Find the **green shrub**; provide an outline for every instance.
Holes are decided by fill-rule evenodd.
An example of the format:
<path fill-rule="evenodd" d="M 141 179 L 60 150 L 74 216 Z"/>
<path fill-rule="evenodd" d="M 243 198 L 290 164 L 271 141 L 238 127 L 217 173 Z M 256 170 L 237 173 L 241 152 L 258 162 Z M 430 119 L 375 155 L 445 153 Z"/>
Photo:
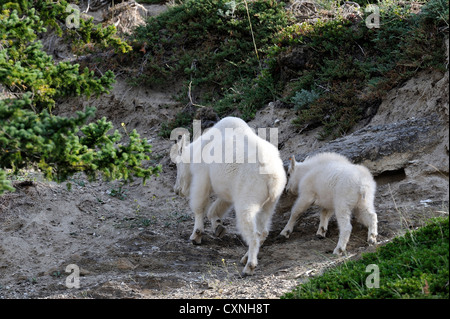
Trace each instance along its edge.
<path fill-rule="evenodd" d="M 289 22 L 282 3 L 273 0 L 239 1 L 217 0 L 187 0 L 156 17 L 149 19 L 146 25 L 137 28 L 133 35 L 133 46 L 147 61 L 139 77 L 148 84 L 157 84 L 168 81 L 181 80 L 185 82 L 185 94 L 190 82 L 193 91 L 199 92 L 198 103 L 204 105 L 212 104 L 221 115 L 228 114 L 237 108 L 249 119 L 255 111 L 263 106 L 261 102 L 271 98 L 271 84 L 263 80 L 258 80 L 262 73 L 265 50 L 271 43 L 271 37 Z M 223 97 L 228 102 L 218 103 Z M 252 92 L 255 87 L 258 93 Z M 245 87 L 245 93 L 240 89 Z M 232 102 L 237 98 L 238 102 Z"/>
<path fill-rule="evenodd" d="M 28 9 L 30 4 L 28 0 L 11 1 L 7 0 L 0 0 L 0 6 L 4 8 L 5 9 L 12 10 L 16 10 L 19 12 L 21 12 Z"/>
<path fill-rule="evenodd" d="M 11 183 L 7 180 L 5 169 L 15 174 L 24 168 L 33 167 L 40 169 L 46 178 L 60 182 L 65 180 L 76 172 L 84 172 L 91 180 L 100 174 L 109 179 L 130 179 L 134 176 L 146 179 L 160 171 L 160 166 L 143 168 L 143 162 L 150 159 L 151 147 L 145 139 L 141 139 L 136 131 L 126 132 L 127 136 L 123 137 L 117 130 L 111 133 L 112 124 L 104 118 L 87 124 L 96 111 L 92 108 L 77 112 L 73 117 L 61 117 L 49 113 L 55 105 L 57 99 L 83 95 L 87 97 L 108 92 L 114 81 L 114 74 L 107 70 L 100 78 L 87 68 L 81 71 L 78 64 L 67 62 L 55 63 L 52 57 L 42 50 L 42 44 L 37 39 L 45 30 L 44 25 L 58 25 L 60 9 L 68 2 L 35 1 L 36 7 L 26 10 L 26 6 L 21 5 L 21 12 L 0 7 L 0 84 L 8 94 L 0 100 L 0 193 L 12 190 Z M 101 31 L 103 41 L 121 44 L 112 39 L 114 33 L 109 29 Z M 91 30 L 93 35 L 100 29 L 91 25 L 84 30 Z M 45 6 L 45 10 L 39 11 L 40 6 Z"/>
<path fill-rule="evenodd" d="M 429 0 L 423 6 L 420 14 L 412 13 L 411 6 L 389 0 L 378 1 L 366 0 L 356 1 L 363 7 L 373 2 L 380 7 L 381 28 L 368 29 L 364 23 L 369 11 L 361 20 L 353 16 L 331 20 L 320 20 L 314 23 L 295 23 L 280 2 L 270 1 L 187 0 L 157 17 L 150 19 L 144 26 L 138 27 L 132 36 L 134 59 L 130 59 L 131 63 L 139 62 L 138 76 L 131 76 L 136 83 L 158 84 L 179 81 L 184 83 L 183 97 L 187 96 L 189 82 L 198 104 L 212 106 L 220 117 L 232 114 L 250 121 L 258 110 L 274 99 L 280 99 L 294 106 L 299 115 L 292 121 L 294 125 L 310 128 L 322 126 L 324 130 L 318 135 L 320 139 L 335 138 L 347 133 L 368 114 L 367 109 L 379 103 L 386 91 L 400 84 L 421 70 L 433 68 L 444 70 L 445 58 L 443 43 L 444 36 L 448 31 L 448 0 Z M 282 57 L 298 47 L 303 49 L 306 62 L 300 68 L 287 70 Z M 345 1 L 319 1 L 323 5 L 342 5 Z M 175 120 L 165 126 L 166 130 L 181 121 Z M 246 3 L 249 11 L 250 23 L 247 16 Z"/>
<path fill-rule="evenodd" d="M 245 77 L 254 78 L 258 73 L 259 60 L 255 53 L 252 35 L 244 2 L 237 2 L 230 12 L 229 1 L 221 0 L 189 0 L 180 5 L 172 7 L 164 13 L 148 21 L 146 25 L 137 28 L 134 34 L 135 45 L 140 48 L 146 43 L 145 51 L 151 61 L 146 64 L 147 68 L 144 72 L 149 78 L 160 77 L 167 79 L 181 76 L 185 79 L 192 79 L 192 85 L 213 84 L 222 87 L 229 87 L 238 79 Z M 259 49 L 267 44 L 272 34 L 279 30 L 280 26 L 285 26 L 287 22 L 286 16 L 281 6 L 275 1 L 265 1 L 260 0 L 248 3 L 249 12 L 256 44 Z"/>
<path fill-rule="evenodd" d="M 346 20 L 341 18 L 329 21 L 319 21 L 315 23 L 290 26 L 281 31 L 275 38 L 274 46 L 268 50 L 273 60 L 270 64 L 272 73 L 277 72 L 282 66 L 276 62 L 278 57 L 298 46 L 302 47 L 308 59 L 303 68 L 294 71 L 283 81 L 295 89 L 286 99 L 296 105 L 293 99 L 298 92 L 309 91 L 317 87 L 323 88 L 321 96 L 310 103 L 308 109 L 297 108 L 299 116 L 292 122 L 296 125 L 314 127 L 322 124 L 324 128 L 319 138 L 337 137 L 348 132 L 365 115 L 365 106 L 374 104 L 387 91 L 421 70 L 429 68 L 444 69 L 445 57 L 443 43 L 445 27 L 448 27 L 448 20 L 443 14 L 448 11 L 448 1 L 431 0 L 424 5 L 420 14 L 413 14 L 408 6 L 389 1 L 379 1 L 381 27 L 372 29 L 366 28 L 364 19 L 358 22 L 352 17 Z M 294 78 L 296 83 L 288 83 Z"/>
<path fill-rule="evenodd" d="M 347 299 L 360 298 L 449 298 L 449 217 L 433 219 L 425 226 L 417 230 L 408 232 L 403 236 L 395 238 L 389 243 L 378 248 L 376 252 L 364 254 L 360 260 L 346 262 L 327 271 L 323 275 L 313 278 L 308 282 L 299 286 L 291 292 L 282 296 L 282 298 L 312 298 L 316 299 L 343 298 Z M 366 272 L 367 266 L 374 264 L 379 268 L 379 288 L 368 288 L 365 281 L 371 272 Z"/>
<path fill-rule="evenodd" d="M 307 108 L 310 104 L 314 102 L 319 98 L 320 94 L 320 93 L 315 90 L 314 89 L 309 91 L 304 89 L 300 89 L 302 90 L 296 93 L 296 94 L 291 100 L 294 105 L 294 109 L 298 111 Z"/>
<path fill-rule="evenodd" d="M 439 27 L 444 28 L 448 28 L 449 24 L 449 0 L 431 0 L 422 8 L 421 15 L 423 16 L 423 20 L 427 23 L 435 24 Z"/>

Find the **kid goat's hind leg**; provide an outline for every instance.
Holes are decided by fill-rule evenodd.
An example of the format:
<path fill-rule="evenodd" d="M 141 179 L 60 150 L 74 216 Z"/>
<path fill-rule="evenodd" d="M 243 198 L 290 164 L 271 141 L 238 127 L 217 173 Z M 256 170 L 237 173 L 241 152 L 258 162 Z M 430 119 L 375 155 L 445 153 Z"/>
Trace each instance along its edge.
<path fill-rule="evenodd" d="M 368 236 L 367 240 L 369 245 L 375 245 L 377 242 L 377 214 L 375 213 L 375 209 L 372 204 L 364 203 L 362 207 L 358 207 L 357 212 L 358 212 L 356 216 L 358 221 L 362 224 L 368 228 Z"/>
<path fill-rule="evenodd" d="M 333 213 L 333 210 L 328 210 L 323 208 L 321 212 L 320 213 L 320 222 L 318 230 L 316 234 L 317 237 L 321 238 L 325 238 L 326 232 L 327 232 L 329 219 L 330 219 Z"/>
<path fill-rule="evenodd" d="M 332 254 L 340 255 L 346 252 L 346 247 L 349 240 L 352 229 L 351 220 L 351 210 L 347 207 L 336 207 L 336 218 L 338 223 L 339 229 L 339 240 L 337 245 Z"/>

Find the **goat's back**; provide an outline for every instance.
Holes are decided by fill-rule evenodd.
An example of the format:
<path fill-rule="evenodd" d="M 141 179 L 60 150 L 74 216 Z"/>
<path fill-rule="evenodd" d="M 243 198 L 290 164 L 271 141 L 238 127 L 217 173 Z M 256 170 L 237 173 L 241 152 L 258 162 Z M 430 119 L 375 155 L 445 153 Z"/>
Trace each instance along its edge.
<path fill-rule="evenodd" d="M 375 192 L 376 185 L 371 174 L 367 168 L 361 165 L 356 165 L 341 157 L 328 156 L 328 160 L 325 156 L 319 157 L 317 161 L 310 160 L 304 162 L 305 166 L 303 169 L 305 173 L 300 180 L 300 192 L 304 191 L 308 191 L 316 197 L 316 203 L 321 206 L 331 208 L 337 200 L 352 203 L 360 201 L 362 197 L 370 196 L 372 199 Z"/>
<path fill-rule="evenodd" d="M 286 183 L 286 177 L 282 161 L 280 157 L 278 149 L 272 144 L 256 135 L 252 129 L 241 119 L 231 117 L 227 117 L 217 123 L 214 127 L 217 131 L 211 133 L 217 136 L 221 133 L 221 139 L 215 140 L 205 148 L 206 153 L 217 150 L 222 150 L 222 161 L 211 163 L 207 166 L 211 182 L 214 192 L 228 200 L 233 201 L 237 197 L 255 198 L 255 201 L 260 201 L 260 198 L 275 200 L 280 196 Z"/>

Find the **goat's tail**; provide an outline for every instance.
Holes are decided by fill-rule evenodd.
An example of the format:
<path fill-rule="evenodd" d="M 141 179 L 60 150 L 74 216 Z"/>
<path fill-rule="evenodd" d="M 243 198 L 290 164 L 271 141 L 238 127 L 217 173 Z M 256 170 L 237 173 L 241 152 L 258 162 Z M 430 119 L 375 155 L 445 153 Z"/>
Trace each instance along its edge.
<path fill-rule="evenodd" d="M 373 201 L 374 193 L 374 187 L 370 184 L 368 184 L 364 183 L 360 185 L 360 191 L 359 189 L 360 197 L 360 201 L 363 202 L 368 203 Z"/>
<path fill-rule="evenodd" d="M 360 195 L 360 200 L 364 202 L 369 202 L 373 201 L 375 192 L 376 190 L 376 184 L 368 168 L 362 165 L 356 165 L 360 173 L 360 177 L 359 182 L 360 187 L 359 191 Z"/>
<path fill-rule="evenodd" d="M 284 183 L 282 178 L 277 174 L 268 174 L 267 176 L 267 180 L 266 184 L 268 193 L 268 197 L 267 198 L 264 202 L 262 206 L 266 205 L 268 202 L 272 203 L 276 202 L 282 193 L 284 189 L 286 181 L 284 176 Z"/>
<path fill-rule="evenodd" d="M 368 186 L 363 184 L 364 185 L 360 185 L 360 191 L 359 189 L 360 196 L 363 201 L 366 199 L 368 190 Z"/>

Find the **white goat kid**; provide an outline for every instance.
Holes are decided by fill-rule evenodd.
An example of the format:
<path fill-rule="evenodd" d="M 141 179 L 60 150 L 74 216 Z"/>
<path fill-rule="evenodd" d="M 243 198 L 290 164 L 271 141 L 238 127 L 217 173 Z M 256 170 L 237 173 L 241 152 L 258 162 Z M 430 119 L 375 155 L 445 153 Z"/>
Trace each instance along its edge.
<path fill-rule="evenodd" d="M 248 251 L 241 260 L 245 267 L 242 274 L 249 275 L 253 274 L 256 266 L 259 249 L 269 232 L 272 217 L 277 202 L 282 193 L 286 183 L 286 174 L 277 148 L 265 140 L 257 136 L 249 126 L 240 118 L 228 117 L 223 119 L 189 145 L 183 137 L 178 147 L 177 176 L 174 190 L 178 195 L 190 196 L 190 207 L 195 215 L 195 223 L 193 232 L 189 239 L 195 244 L 200 244 L 204 228 L 204 217 L 207 204 L 211 193 L 217 194 L 217 198 L 208 210 L 207 216 L 211 222 L 213 231 L 216 236 L 224 236 L 225 230 L 222 224 L 222 218 L 233 205 L 236 212 L 236 224 L 239 232 L 249 247 Z"/>
<path fill-rule="evenodd" d="M 317 237 L 325 237 L 330 217 L 335 212 L 340 232 L 338 243 L 333 253 L 339 255 L 345 252 L 352 228 L 351 223 L 351 214 L 353 210 L 357 220 L 368 228 L 368 243 L 371 245 L 376 243 L 377 231 L 377 217 L 373 203 L 376 189 L 376 184 L 369 170 L 365 166 L 352 164 L 347 158 L 336 153 L 321 153 L 310 157 L 300 163 L 295 161 L 295 156 L 291 157 L 288 172 L 289 180 L 286 189 L 299 196 L 292 209 L 290 218 L 287 224 L 280 234 L 288 238 L 292 232 L 299 215 L 314 204 L 322 208 L 319 227 Z"/>

